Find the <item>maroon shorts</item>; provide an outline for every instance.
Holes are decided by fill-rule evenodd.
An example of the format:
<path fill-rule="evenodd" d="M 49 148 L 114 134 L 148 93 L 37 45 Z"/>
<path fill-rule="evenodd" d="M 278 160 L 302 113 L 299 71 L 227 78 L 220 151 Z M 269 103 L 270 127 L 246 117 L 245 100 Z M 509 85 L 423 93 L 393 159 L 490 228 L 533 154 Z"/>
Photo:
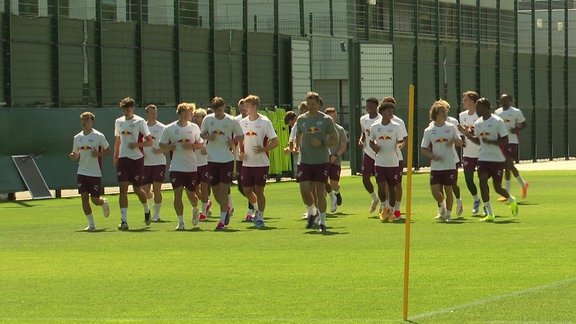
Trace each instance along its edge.
<path fill-rule="evenodd" d="M 458 170 L 441 170 L 439 171 L 431 171 L 430 174 L 430 185 L 439 185 L 452 186 L 456 183 Z"/>
<path fill-rule="evenodd" d="M 478 162 L 478 158 L 467 157 L 463 157 L 463 161 L 462 162 L 463 166 L 463 170 L 466 172 L 472 172 L 476 171 L 476 169 Z"/>
<path fill-rule="evenodd" d="M 144 168 L 144 158 L 142 158 L 135 160 L 128 158 L 119 158 L 117 164 L 117 178 L 118 182 L 131 182 L 133 186 L 141 186 L 143 176 Z"/>
<path fill-rule="evenodd" d="M 196 186 L 197 172 L 186 172 L 170 171 L 170 179 L 173 189 L 184 187 L 190 191 L 195 191 Z"/>
<path fill-rule="evenodd" d="M 209 178 L 208 166 L 207 164 L 202 166 L 197 166 L 197 180 L 196 182 L 197 184 L 202 183 L 209 183 L 210 179 Z"/>
<path fill-rule="evenodd" d="M 342 165 L 338 165 L 330 163 L 328 166 L 328 175 L 330 180 L 334 181 L 338 181 L 340 180 L 341 166 Z"/>
<path fill-rule="evenodd" d="M 85 193 L 89 193 L 92 197 L 99 197 L 101 190 L 101 177 L 95 177 L 77 174 L 77 186 L 79 194 Z"/>
<path fill-rule="evenodd" d="M 215 186 L 221 183 L 226 184 L 230 184 L 232 181 L 232 177 L 234 166 L 234 161 L 221 163 L 217 162 L 208 162 L 208 170 L 210 182 L 211 186 Z"/>
<path fill-rule="evenodd" d="M 239 175 L 241 175 L 242 165 L 243 167 L 243 161 L 241 160 L 237 160 L 235 166 L 236 170 L 236 174 Z"/>
<path fill-rule="evenodd" d="M 488 173 L 490 178 L 491 176 L 494 182 L 501 182 L 502 180 L 503 175 L 503 171 L 505 167 L 505 162 L 497 162 L 483 161 L 479 161 L 478 164 L 478 174 Z"/>
<path fill-rule="evenodd" d="M 399 166 L 395 167 L 387 167 L 375 166 L 375 172 L 376 182 L 379 183 L 385 182 L 390 186 L 395 186 L 399 181 L 400 180 L 398 176 L 399 172 L 398 173 Z"/>
<path fill-rule="evenodd" d="M 297 164 L 296 182 L 298 183 L 300 182 L 301 166 L 300 164 Z"/>
<path fill-rule="evenodd" d="M 502 151 L 504 155 L 507 159 L 511 159 L 516 160 L 518 159 L 518 144 L 511 144 L 509 143 L 502 148 Z"/>
<path fill-rule="evenodd" d="M 262 186 L 260 187 L 264 187 L 268 178 L 269 168 L 270 167 L 267 166 L 263 167 L 242 167 L 240 175 L 241 177 L 241 183 L 243 187 Z"/>
<path fill-rule="evenodd" d="M 155 165 L 151 166 L 144 166 L 142 185 L 146 185 L 151 184 L 155 182 L 162 182 L 164 181 L 166 166 L 164 165 Z"/>
<path fill-rule="evenodd" d="M 368 175 L 372 176 L 375 175 L 375 160 L 373 159 L 365 153 L 363 159 L 362 174 L 364 175 Z"/>
<path fill-rule="evenodd" d="M 309 181 L 326 183 L 328 179 L 328 163 L 322 164 L 305 164 L 301 163 L 297 176 L 298 183 L 299 182 Z"/>

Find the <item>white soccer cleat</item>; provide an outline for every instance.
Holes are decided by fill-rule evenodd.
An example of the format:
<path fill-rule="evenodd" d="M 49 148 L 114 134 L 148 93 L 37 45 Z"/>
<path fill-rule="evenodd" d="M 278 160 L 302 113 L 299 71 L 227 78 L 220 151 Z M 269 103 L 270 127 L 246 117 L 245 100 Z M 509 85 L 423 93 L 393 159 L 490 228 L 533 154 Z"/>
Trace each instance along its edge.
<path fill-rule="evenodd" d="M 185 228 L 183 222 L 182 224 L 178 224 L 178 226 L 174 229 L 177 231 L 183 231 Z"/>
<path fill-rule="evenodd" d="M 456 213 L 459 218 L 462 215 L 463 211 L 463 205 L 462 200 L 458 199 L 456 201 Z"/>
<path fill-rule="evenodd" d="M 335 195 L 333 194 L 331 195 L 330 196 L 330 202 L 331 212 L 333 213 L 337 211 L 337 199 Z"/>

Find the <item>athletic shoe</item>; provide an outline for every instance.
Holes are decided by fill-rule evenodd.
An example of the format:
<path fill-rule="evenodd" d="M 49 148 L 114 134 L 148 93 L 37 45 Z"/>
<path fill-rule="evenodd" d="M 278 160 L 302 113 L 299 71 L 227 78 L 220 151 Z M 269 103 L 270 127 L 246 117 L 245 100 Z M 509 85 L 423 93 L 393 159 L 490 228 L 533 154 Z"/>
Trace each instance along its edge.
<path fill-rule="evenodd" d="M 330 203 L 331 211 L 332 213 L 336 212 L 337 208 L 337 199 L 335 195 L 330 195 Z"/>
<path fill-rule="evenodd" d="M 319 224 L 318 231 L 322 233 L 326 233 L 327 232 L 326 227 L 326 226 L 321 224 L 320 226 Z"/>
<path fill-rule="evenodd" d="M 314 215 L 309 215 L 307 222 L 307 224 L 306 228 L 308 229 L 313 228 L 315 219 L 318 217 L 318 214 Z"/>
<path fill-rule="evenodd" d="M 383 222 L 385 222 L 387 220 L 390 209 L 388 208 L 383 208 L 379 213 L 379 219 Z"/>
<path fill-rule="evenodd" d="M 486 216 L 479 221 L 486 222 L 493 222 L 494 220 L 494 216 L 492 215 L 488 215 Z"/>
<path fill-rule="evenodd" d="M 255 226 L 259 228 L 261 228 L 265 227 L 265 225 L 264 221 L 259 219 L 260 220 L 256 220 L 254 223 Z"/>
<path fill-rule="evenodd" d="M 510 204 L 511 211 L 513 216 L 515 217 L 518 216 L 518 206 L 516 198 L 513 198 L 513 200 Z"/>
<path fill-rule="evenodd" d="M 161 222 L 161 218 L 152 218 L 152 222 Z"/>
<path fill-rule="evenodd" d="M 522 187 L 522 198 L 525 199 L 526 199 L 528 187 L 529 185 L 529 183 L 525 181 L 525 186 Z"/>
<path fill-rule="evenodd" d="M 500 196 L 497 200 L 500 202 L 506 202 L 507 200 L 507 198 L 502 196 Z"/>
<path fill-rule="evenodd" d="M 105 197 L 103 200 L 102 210 L 103 208 L 103 214 L 106 218 L 107 217 L 110 215 L 110 208 L 108 202 L 108 201 Z"/>
<path fill-rule="evenodd" d="M 434 219 L 437 220 L 445 220 L 446 218 L 446 209 L 444 208 L 442 208 Z"/>
<path fill-rule="evenodd" d="M 395 210 L 394 213 L 394 215 L 396 219 L 400 219 L 401 217 L 401 211 L 399 210 Z"/>
<path fill-rule="evenodd" d="M 184 224 L 178 224 L 178 226 L 174 229 L 177 231 L 183 231 L 185 229 Z"/>
<path fill-rule="evenodd" d="M 144 214 L 145 218 L 145 223 L 147 226 L 151 224 L 151 214 L 152 213 L 148 212 Z"/>
<path fill-rule="evenodd" d="M 463 211 L 463 205 L 461 200 L 456 200 L 456 214 L 459 218 L 462 215 Z"/>
<path fill-rule="evenodd" d="M 225 229 L 225 225 L 221 222 L 219 222 L 215 229 L 215 231 L 223 231 Z"/>
<path fill-rule="evenodd" d="M 480 200 L 475 200 L 473 206 L 472 212 L 473 214 L 477 214 L 479 212 Z"/>
<path fill-rule="evenodd" d="M 487 212 L 486 207 L 483 207 L 483 211 L 482 216 L 487 216 L 488 215 Z"/>
<path fill-rule="evenodd" d="M 249 214 L 247 214 L 245 220 L 245 222 L 253 222 L 253 216 Z"/>
<path fill-rule="evenodd" d="M 387 216 L 387 221 L 391 223 L 394 222 L 395 218 L 395 217 L 394 213 L 393 213 L 389 211 L 388 215 Z"/>
<path fill-rule="evenodd" d="M 231 210 L 230 205 L 228 205 L 226 214 L 224 224 L 227 225 L 229 224 L 231 215 Z"/>
<path fill-rule="evenodd" d="M 337 199 L 337 204 L 339 207 L 342 203 L 342 198 L 340 193 L 336 193 L 338 194 L 335 194 Z"/>
<path fill-rule="evenodd" d="M 88 227 L 84 228 L 84 231 L 88 232 L 92 232 L 96 230 L 96 228 L 92 226 L 86 226 Z"/>
<path fill-rule="evenodd" d="M 451 222 L 452 220 L 451 216 L 446 216 L 445 221 L 447 222 Z"/>
<path fill-rule="evenodd" d="M 199 221 L 206 221 L 207 219 L 206 215 L 201 214 L 199 217 Z"/>
<path fill-rule="evenodd" d="M 369 211 L 369 213 L 372 213 L 376 211 L 376 209 L 378 206 L 379 201 L 377 200 L 373 200 L 371 203 Z"/>
<path fill-rule="evenodd" d="M 129 230 L 129 226 L 128 226 L 127 222 L 122 221 L 121 224 L 118 225 L 118 229 L 125 231 Z"/>
<path fill-rule="evenodd" d="M 193 210 L 192 224 L 193 226 L 197 226 L 199 222 L 199 214 L 198 210 Z"/>
<path fill-rule="evenodd" d="M 304 212 L 301 218 L 304 219 L 308 219 L 308 213 L 306 212 L 305 214 Z"/>

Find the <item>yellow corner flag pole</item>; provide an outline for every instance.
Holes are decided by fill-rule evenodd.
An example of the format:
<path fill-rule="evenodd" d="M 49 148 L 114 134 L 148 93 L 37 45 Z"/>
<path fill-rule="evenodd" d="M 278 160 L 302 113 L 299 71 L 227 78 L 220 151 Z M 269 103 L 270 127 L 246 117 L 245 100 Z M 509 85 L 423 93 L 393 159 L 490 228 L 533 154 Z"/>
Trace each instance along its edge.
<path fill-rule="evenodd" d="M 409 88 L 408 113 L 408 133 L 409 135 L 408 139 L 407 158 L 407 179 L 406 202 L 406 215 L 405 238 L 405 251 L 404 274 L 404 287 L 403 310 L 403 320 L 408 321 L 408 301 L 409 279 L 410 248 L 410 235 L 411 213 L 412 174 L 413 156 L 413 148 L 414 114 L 414 92 L 415 88 L 414 85 L 410 85 Z"/>

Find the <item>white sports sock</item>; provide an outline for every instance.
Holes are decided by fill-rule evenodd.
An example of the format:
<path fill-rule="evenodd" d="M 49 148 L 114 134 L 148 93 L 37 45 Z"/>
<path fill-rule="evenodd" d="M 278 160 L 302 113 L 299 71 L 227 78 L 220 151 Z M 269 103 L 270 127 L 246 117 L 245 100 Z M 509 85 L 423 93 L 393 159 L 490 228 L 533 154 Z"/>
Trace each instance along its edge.
<path fill-rule="evenodd" d="M 259 210 L 257 201 L 256 203 L 251 204 L 253 205 L 253 207 L 254 211 L 258 211 Z"/>
<path fill-rule="evenodd" d="M 193 206 L 193 214 L 197 213 L 195 214 L 197 214 L 199 209 L 198 206 Z"/>
<path fill-rule="evenodd" d="M 178 216 L 179 225 L 184 225 L 184 220 L 183 215 L 178 215 L 177 218 Z"/>
<path fill-rule="evenodd" d="M 337 195 L 340 194 L 340 191 L 339 190 L 334 192 L 336 196 Z"/>
<path fill-rule="evenodd" d="M 510 192 L 511 185 L 511 181 L 510 180 L 506 180 L 506 182 L 505 186 L 507 191 Z"/>
<path fill-rule="evenodd" d="M 475 201 L 476 201 L 480 200 L 478 196 L 479 195 L 473 195 L 474 202 Z"/>
<path fill-rule="evenodd" d="M 522 187 L 525 187 L 526 185 L 526 184 L 523 178 L 522 178 L 519 174 L 516 178 Z"/>
<path fill-rule="evenodd" d="M 220 221 L 223 225 L 225 222 L 225 221 L 227 213 L 225 210 L 224 212 L 220 212 Z"/>
<path fill-rule="evenodd" d="M 120 208 L 121 215 L 122 221 L 127 223 L 127 208 Z"/>
<path fill-rule="evenodd" d="M 490 202 L 489 201 L 484 203 L 484 207 L 486 208 L 487 215 L 493 215 L 493 212 L 492 211 Z"/>
<path fill-rule="evenodd" d="M 395 210 L 400 210 L 401 203 L 402 202 L 397 200 L 395 203 Z"/>
<path fill-rule="evenodd" d="M 90 228 L 91 227 L 95 227 L 94 222 L 93 216 L 92 213 L 85 215 L 89 223 Z"/>
<path fill-rule="evenodd" d="M 149 203 L 143 203 L 142 205 L 144 209 L 145 214 L 146 213 L 149 213 L 150 212 L 150 208 L 148 204 Z"/>
<path fill-rule="evenodd" d="M 326 212 L 320 212 L 319 214 L 320 220 L 320 224 L 325 226 L 326 224 Z"/>
<path fill-rule="evenodd" d="M 259 211 L 255 214 L 257 215 L 257 220 L 264 220 L 264 211 Z"/>
<path fill-rule="evenodd" d="M 228 197 L 230 209 L 233 209 L 234 207 L 234 206 L 231 194 L 228 194 Z"/>
<path fill-rule="evenodd" d="M 336 195 L 334 191 L 331 191 L 329 194 L 329 195 L 332 199 L 336 199 Z"/>
<path fill-rule="evenodd" d="M 316 214 L 316 209 L 314 205 L 309 205 L 311 206 L 307 206 L 307 211 L 308 215 L 313 216 Z"/>
<path fill-rule="evenodd" d="M 378 201 L 379 199 L 375 191 L 369 194 L 371 195 L 373 201 Z"/>
<path fill-rule="evenodd" d="M 206 216 L 207 209 L 208 203 L 209 202 L 202 202 L 202 210 L 201 214 Z"/>
<path fill-rule="evenodd" d="M 154 204 L 154 218 L 160 218 L 160 212 L 162 204 L 161 203 L 159 204 Z"/>

